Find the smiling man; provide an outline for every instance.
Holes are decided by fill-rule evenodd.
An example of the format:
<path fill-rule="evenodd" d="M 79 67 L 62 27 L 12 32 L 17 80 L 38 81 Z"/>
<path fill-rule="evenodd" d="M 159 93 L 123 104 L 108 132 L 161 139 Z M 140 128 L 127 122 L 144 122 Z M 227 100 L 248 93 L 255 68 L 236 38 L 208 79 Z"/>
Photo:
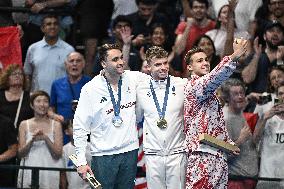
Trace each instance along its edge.
<path fill-rule="evenodd" d="M 258 156 L 256 146 L 258 145 L 254 143 L 253 138 L 252 132 L 243 114 L 243 111 L 247 104 L 246 100 L 245 91 L 245 85 L 240 80 L 231 78 L 224 82 L 221 87 L 222 96 L 228 105 L 223 108 L 224 118 L 229 136 L 236 144 L 240 148 L 241 152 L 239 156 L 228 156 L 228 168 L 229 174 L 234 175 L 245 177 L 256 177 L 258 173 Z M 252 179 L 247 179 L 241 178 L 239 179 L 229 179 L 228 185 L 228 189 L 254 189 L 256 185 L 256 181 Z"/>
<path fill-rule="evenodd" d="M 137 119 L 139 123 L 144 117 L 143 128 L 143 148 L 145 155 L 147 186 L 150 189 L 185 189 L 185 183 L 186 150 L 185 142 L 185 138 L 183 126 L 184 87 L 188 80 L 176 77 L 170 76 L 169 71 L 168 53 L 163 48 L 156 46 L 151 46 L 146 52 L 146 60 L 149 66 L 151 78 L 140 83 L 137 88 Z"/>
<path fill-rule="evenodd" d="M 73 125 L 74 127 L 74 144 L 79 166 L 77 170 L 82 178 L 86 178 L 86 172 L 92 173 L 93 171 L 96 178 L 101 184 L 103 189 L 129 189 L 134 188 L 134 181 L 136 176 L 138 149 L 139 148 L 135 109 L 136 103 L 136 91 L 139 81 L 149 77 L 145 74 L 139 72 L 124 70 L 125 64 L 120 46 L 113 44 L 105 44 L 99 50 L 99 60 L 103 67 L 103 71 L 89 82 L 82 88 L 78 105 L 74 117 Z M 87 134 L 91 133 L 90 137 L 91 141 L 92 169 L 87 165 L 85 153 L 87 142 Z"/>
<path fill-rule="evenodd" d="M 194 48 L 187 52 L 185 59 L 188 66 L 188 69 L 191 74 L 191 79 L 187 84 L 185 88 L 184 113 L 184 119 L 186 139 L 188 151 L 188 156 L 186 172 L 186 189 L 196 188 L 197 189 L 205 188 L 212 189 L 214 188 L 223 189 L 227 188 L 228 176 L 228 171 L 226 154 L 221 150 L 205 144 L 200 143 L 199 138 L 199 134 L 207 134 L 224 141 L 234 144 L 230 139 L 227 132 L 220 103 L 215 93 L 216 89 L 226 80 L 228 79 L 236 68 L 237 63 L 236 62 L 246 51 L 247 42 L 245 40 L 235 41 L 233 45 L 234 49 L 234 53 L 232 55 L 224 57 L 220 63 L 209 73 L 210 69 L 210 64 L 206 55 L 202 49 L 198 48 Z M 238 149 L 233 153 L 238 154 Z"/>

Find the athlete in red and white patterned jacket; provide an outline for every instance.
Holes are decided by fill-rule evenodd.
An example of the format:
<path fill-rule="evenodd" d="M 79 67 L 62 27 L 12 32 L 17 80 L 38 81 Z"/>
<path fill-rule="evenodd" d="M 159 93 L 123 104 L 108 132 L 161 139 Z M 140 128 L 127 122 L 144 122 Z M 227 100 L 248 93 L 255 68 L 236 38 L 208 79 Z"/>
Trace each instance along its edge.
<path fill-rule="evenodd" d="M 187 145 L 189 153 L 186 175 L 186 188 L 189 189 L 208 189 L 219 188 L 217 189 L 227 188 L 228 170 L 226 160 L 226 154 L 218 149 L 204 144 L 200 144 L 198 138 L 198 134 L 206 133 L 219 139 L 232 143 L 228 136 L 223 116 L 221 105 L 214 91 L 232 74 L 236 67 L 236 62 L 232 61 L 241 56 L 246 50 L 246 42 L 242 40 L 238 43 L 234 42 L 234 53 L 230 56 L 224 57 L 222 61 L 209 74 L 210 64 L 206 55 L 201 49 L 197 48 L 190 50 L 187 54 L 185 58 L 188 65 L 188 68 L 192 75 L 191 79 L 185 87 L 185 94 L 184 115 L 186 138 Z"/>

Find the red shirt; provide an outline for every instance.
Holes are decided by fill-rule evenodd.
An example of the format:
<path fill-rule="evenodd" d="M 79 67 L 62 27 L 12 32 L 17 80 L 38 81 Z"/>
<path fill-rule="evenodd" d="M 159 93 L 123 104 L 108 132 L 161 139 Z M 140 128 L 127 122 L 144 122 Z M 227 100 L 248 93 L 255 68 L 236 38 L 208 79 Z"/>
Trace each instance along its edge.
<path fill-rule="evenodd" d="M 203 27 L 201 27 L 197 25 L 192 25 L 189 32 L 189 37 L 188 35 L 185 51 L 182 57 L 182 59 L 183 59 L 187 51 L 191 49 L 193 45 L 198 38 L 206 33 L 206 32 L 215 28 L 215 22 L 211 20 L 210 20 L 207 26 Z M 186 26 L 186 22 L 182 21 L 183 22 L 180 22 L 176 29 L 175 33 L 178 35 L 183 33 L 185 30 Z M 184 60 L 183 61 L 183 74 L 186 70 L 186 64 Z"/>

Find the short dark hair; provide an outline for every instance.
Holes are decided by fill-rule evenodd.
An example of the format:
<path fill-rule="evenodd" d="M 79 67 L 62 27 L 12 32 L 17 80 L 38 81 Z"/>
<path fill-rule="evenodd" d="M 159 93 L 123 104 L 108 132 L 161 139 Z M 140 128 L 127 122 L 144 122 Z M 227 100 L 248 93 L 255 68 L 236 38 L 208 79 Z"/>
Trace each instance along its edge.
<path fill-rule="evenodd" d="M 221 85 L 221 97 L 225 102 L 229 102 L 230 94 L 230 89 L 235 86 L 241 86 L 243 88 L 244 92 L 246 91 L 246 87 L 244 83 L 238 79 L 234 78 L 230 78 Z"/>
<path fill-rule="evenodd" d="M 59 17 L 57 15 L 53 14 L 48 14 L 44 16 L 41 21 L 41 26 L 45 25 L 44 24 L 45 19 L 50 18 L 55 18 L 59 23 Z"/>
<path fill-rule="evenodd" d="M 208 0 L 189 0 L 189 5 L 191 9 L 193 6 L 193 2 L 196 1 L 202 4 L 206 4 L 205 5 L 207 9 L 209 7 L 209 3 Z"/>
<path fill-rule="evenodd" d="M 146 5 L 153 5 L 157 4 L 157 0 L 136 0 L 136 4 L 139 5 L 139 3 L 142 3 Z"/>
<path fill-rule="evenodd" d="M 197 53 L 201 52 L 205 53 L 204 50 L 199 47 L 193 47 L 193 48 L 189 50 L 186 54 L 184 58 L 184 60 L 186 63 L 188 65 L 192 63 L 192 58 L 191 60 L 192 55 L 196 54 Z"/>
<path fill-rule="evenodd" d="M 168 56 L 168 52 L 166 51 L 161 47 L 157 46 L 153 46 L 149 48 L 146 52 L 146 60 L 148 64 L 149 64 L 152 59 L 155 58 L 167 58 Z"/>
<path fill-rule="evenodd" d="M 39 96 L 44 96 L 48 98 L 48 102 L 50 102 L 50 97 L 47 92 L 46 92 L 42 90 L 38 90 L 33 92 L 32 93 L 30 96 L 30 104 L 33 105 L 34 103 L 35 98 Z"/>
<path fill-rule="evenodd" d="M 123 15 L 118 15 L 113 21 L 112 27 L 115 28 L 118 23 L 121 22 L 125 22 L 129 24 L 129 27 L 133 28 L 132 27 L 132 22 L 131 21 L 127 16 Z"/>
<path fill-rule="evenodd" d="M 169 35 L 169 31 L 168 27 L 163 23 L 157 22 L 153 24 L 150 29 L 150 35 L 153 35 L 155 29 L 158 28 L 162 28 L 166 37 L 167 36 Z"/>
<path fill-rule="evenodd" d="M 121 49 L 118 44 L 105 44 L 100 47 L 98 49 L 99 62 L 101 63 L 107 59 L 105 58 L 109 55 L 107 53 L 109 50 L 116 49 L 121 51 Z"/>

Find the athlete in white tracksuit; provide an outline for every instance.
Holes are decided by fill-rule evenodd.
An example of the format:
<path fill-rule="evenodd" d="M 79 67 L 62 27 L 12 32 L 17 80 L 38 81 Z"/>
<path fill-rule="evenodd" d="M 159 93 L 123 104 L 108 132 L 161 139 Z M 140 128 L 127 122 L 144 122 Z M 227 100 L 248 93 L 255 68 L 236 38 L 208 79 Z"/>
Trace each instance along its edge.
<path fill-rule="evenodd" d="M 137 104 L 136 109 L 138 121 L 141 121 L 144 114 L 143 131 L 143 147 L 145 154 L 146 174 L 148 189 L 185 189 L 185 167 L 186 163 L 185 142 L 185 137 L 183 129 L 183 121 L 184 87 L 188 80 L 171 76 L 168 76 L 169 66 L 167 59 L 167 55 L 162 48 L 153 46 L 146 53 L 146 56 L 151 60 L 148 60 L 152 77 L 151 79 L 145 80 L 138 85 L 137 90 Z M 165 101 L 165 94 L 167 86 L 167 82 L 169 82 L 167 104 L 164 118 L 167 122 L 167 128 L 160 128 L 156 125 L 160 118 L 155 102 L 153 98 L 153 93 L 150 87 L 150 83 L 151 81 L 159 106 L 162 108 Z"/>

